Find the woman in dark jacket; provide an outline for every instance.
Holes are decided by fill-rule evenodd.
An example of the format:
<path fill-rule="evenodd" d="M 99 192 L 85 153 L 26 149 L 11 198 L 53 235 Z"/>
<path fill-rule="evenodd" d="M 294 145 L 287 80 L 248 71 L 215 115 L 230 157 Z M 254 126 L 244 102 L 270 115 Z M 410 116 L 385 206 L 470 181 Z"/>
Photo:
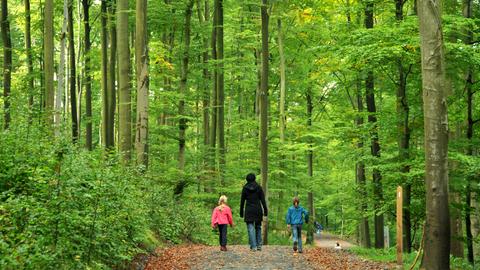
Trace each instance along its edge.
<path fill-rule="evenodd" d="M 262 188 L 255 180 L 255 176 L 252 172 L 246 176 L 247 184 L 244 185 L 242 192 L 241 198 L 240 213 L 240 217 L 244 219 L 247 225 L 249 240 L 250 248 L 252 251 L 261 250 L 262 243 L 261 224 L 264 215 L 266 217 L 268 213 L 267 206 L 265 200 L 265 196 Z"/>

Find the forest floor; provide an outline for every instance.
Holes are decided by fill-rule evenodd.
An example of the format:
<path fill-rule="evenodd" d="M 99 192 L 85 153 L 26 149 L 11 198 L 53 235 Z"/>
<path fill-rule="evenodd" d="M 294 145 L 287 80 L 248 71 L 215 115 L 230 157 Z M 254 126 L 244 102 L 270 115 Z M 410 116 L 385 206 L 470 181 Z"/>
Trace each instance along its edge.
<path fill-rule="evenodd" d="M 320 237 L 316 237 L 316 247 L 307 246 L 302 254 L 293 253 L 291 246 L 264 246 L 261 251 L 252 252 L 247 245 L 238 245 L 228 246 L 228 252 L 221 252 L 217 246 L 192 245 L 184 245 L 158 249 L 155 255 L 150 258 L 144 270 L 184 270 L 188 269 L 195 270 L 211 269 L 234 270 L 292 270 L 296 269 L 307 270 L 345 270 L 343 269 L 361 270 L 394 269 L 394 265 L 376 262 L 368 261 L 348 252 L 348 248 L 354 245 L 328 234 L 322 234 Z M 343 248 L 340 251 L 333 248 L 337 240 Z"/>

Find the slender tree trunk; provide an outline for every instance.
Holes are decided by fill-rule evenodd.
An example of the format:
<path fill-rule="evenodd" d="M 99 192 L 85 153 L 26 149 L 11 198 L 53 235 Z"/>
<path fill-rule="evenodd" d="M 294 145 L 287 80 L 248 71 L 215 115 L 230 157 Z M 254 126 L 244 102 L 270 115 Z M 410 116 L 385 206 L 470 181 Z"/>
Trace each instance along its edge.
<path fill-rule="evenodd" d="M 448 130 L 447 107 L 447 85 L 445 75 L 444 53 L 440 9 L 440 0 L 418 1 L 419 26 L 421 42 L 422 76 L 425 141 L 425 172 L 426 206 L 425 249 L 421 269 L 449 269 L 450 233 L 450 227 L 448 203 Z"/>
<path fill-rule="evenodd" d="M 285 141 L 286 118 L 285 107 L 285 99 L 286 91 L 285 86 L 286 82 L 285 67 L 285 58 L 283 44 L 283 39 L 282 24 L 281 19 L 277 19 L 278 29 L 278 42 L 280 62 L 280 102 L 279 107 L 280 115 L 279 119 L 280 133 L 280 140 L 283 145 Z"/>
<path fill-rule="evenodd" d="M 218 112 L 218 119 L 219 153 L 219 164 L 220 182 L 223 187 L 225 184 L 224 178 L 226 162 L 225 136 L 224 105 L 224 61 L 223 63 L 224 55 L 224 31 L 223 27 L 224 22 L 223 9 L 223 0 L 217 0 L 217 29 L 216 27 L 217 35 L 217 64 L 218 68 L 217 81 L 217 92 L 218 96 L 217 100 Z"/>
<path fill-rule="evenodd" d="M 91 151 L 93 147 L 92 144 L 92 102 L 91 83 L 92 83 L 90 67 L 90 51 L 91 47 L 90 34 L 90 25 L 89 16 L 90 0 L 83 0 L 83 11 L 84 29 L 85 33 L 84 40 L 85 46 L 84 50 L 85 66 L 85 94 L 86 124 L 86 148 Z"/>
<path fill-rule="evenodd" d="M 3 94 L 4 112 L 4 129 L 8 129 L 11 121 L 10 104 L 11 81 L 12 61 L 12 45 L 10 33 L 10 27 L 8 15 L 8 7 L 7 0 L 2 0 L 1 5 L 1 27 L 3 46 L 3 82 L 4 90 Z"/>
<path fill-rule="evenodd" d="M 75 51 L 74 36 L 73 13 L 73 0 L 70 0 L 68 8 L 68 17 L 67 21 L 68 25 L 69 54 L 69 63 L 70 73 L 69 84 L 71 112 L 72 130 L 72 140 L 75 144 L 77 142 L 79 133 L 78 130 L 77 105 L 76 92 L 76 66 Z"/>
<path fill-rule="evenodd" d="M 181 173 L 181 180 L 177 184 L 175 190 L 175 194 L 183 194 L 183 187 L 187 184 L 183 174 L 185 167 L 185 141 L 186 143 L 185 133 L 187 126 L 187 121 L 185 115 L 185 99 L 187 87 L 188 71 L 190 42 L 191 28 L 191 20 L 193 4 L 193 0 L 188 0 L 185 12 L 185 29 L 184 40 L 184 49 L 182 58 L 181 75 L 180 81 L 179 90 L 180 99 L 178 107 L 179 123 L 179 153 L 178 155 L 179 169 Z"/>
<path fill-rule="evenodd" d="M 356 181 L 359 187 L 359 195 L 361 203 L 360 208 L 361 215 L 359 228 L 360 240 L 361 246 L 368 248 L 372 247 L 371 246 L 368 215 L 367 194 L 366 182 L 365 171 L 365 167 L 364 162 L 360 160 L 356 164 Z M 361 82 L 360 78 L 357 78 L 357 85 L 356 94 L 358 115 L 355 120 L 357 128 L 360 130 L 362 129 L 364 123 L 363 112 L 363 105 L 361 89 L 362 89 Z M 363 151 L 364 143 L 362 135 L 359 135 L 357 147 L 360 150 L 361 156 L 360 158 L 363 157 Z"/>
<path fill-rule="evenodd" d="M 313 110 L 312 97 L 312 93 L 310 87 L 307 91 L 306 97 L 307 105 L 307 130 L 311 132 L 312 122 L 312 114 Z M 310 178 L 313 177 L 313 155 L 312 144 L 310 140 L 309 143 L 309 148 L 307 151 L 307 173 Z"/>
<path fill-rule="evenodd" d="M 60 130 L 62 119 L 62 103 L 63 95 L 65 87 L 65 75 L 66 53 L 66 42 L 68 31 L 68 10 L 69 0 L 64 0 L 63 7 L 63 23 L 60 36 L 60 56 L 58 70 L 58 76 L 57 87 L 55 95 L 55 109 L 54 118 L 55 134 L 57 137 L 60 136 Z"/>
<path fill-rule="evenodd" d="M 44 82 L 45 112 L 45 119 L 48 124 L 53 124 L 54 95 L 54 28 L 54 9 L 53 0 L 45 0 L 44 13 L 44 73 Z"/>
<path fill-rule="evenodd" d="M 376 113 L 374 89 L 374 75 L 372 70 L 368 70 L 365 83 L 366 87 L 366 97 L 367 109 L 369 113 L 368 120 L 373 126 L 371 133 L 371 155 L 377 159 L 380 157 L 380 148 L 378 136 Z M 383 195 L 381 179 L 381 174 L 379 170 L 374 167 L 373 172 L 374 203 L 375 215 L 374 219 L 375 231 L 375 248 L 384 248 L 384 218 L 383 214 L 377 212 L 381 209 L 381 204 L 383 200 Z M 374 25 L 373 15 L 374 3 L 369 1 L 370 2 L 366 2 L 365 11 L 365 27 L 370 30 Z"/>
<path fill-rule="evenodd" d="M 115 113 L 117 109 L 117 90 L 116 85 L 117 65 L 116 61 L 117 57 L 117 32 L 115 16 L 116 12 L 116 0 L 110 0 L 109 3 L 110 5 L 109 10 L 109 20 L 108 22 L 110 26 L 109 28 L 110 42 L 110 51 L 108 67 L 107 84 L 107 97 L 108 107 L 107 105 L 108 115 L 107 132 L 105 140 L 106 142 L 106 148 L 113 149 L 115 145 Z"/>
<path fill-rule="evenodd" d="M 147 8 L 147 0 L 137 0 L 136 5 L 136 33 L 135 41 L 136 65 L 137 87 L 137 124 L 135 140 L 136 140 L 137 164 L 141 164 L 147 168 L 148 168 L 148 111 L 149 103 L 148 104 L 149 91 L 148 53 Z"/>
<path fill-rule="evenodd" d="M 217 103 L 218 105 L 217 94 L 217 88 L 218 90 L 217 81 L 218 73 L 217 66 L 215 66 L 212 81 L 213 81 L 212 92 L 210 101 L 211 105 L 210 106 L 211 118 L 209 139 L 210 141 L 210 156 L 209 154 L 210 162 L 210 168 L 212 176 L 211 177 L 213 178 L 215 174 L 216 157 L 217 119 L 218 110 Z M 217 33 L 216 29 L 218 26 L 218 21 L 217 6 L 218 2 L 214 0 L 214 14 L 213 19 L 212 38 L 211 42 L 212 52 L 212 60 L 215 62 L 217 59 Z"/>
<path fill-rule="evenodd" d="M 117 5 L 117 16 L 118 58 L 119 76 L 118 80 L 119 90 L 119 147 L 122 157 L 123 165 L 129 165 L 131 158 L 132 141 L 131 128 L 131 97 L 130 72 L 131 70 L 129 41 L 128 20 L 129 0 L 118 0 Z"/>
<path fill-rule="evenodd" d="M 410 139 L 409 116 L 409 108 L 406 87 L 408 73 L 407 75 L 403 66 L 401 57 L 397 61 L 397 66 L 399 79 L 397 87 L 397 99 L 396 103 L 398 139 L 399 157 L 399 161 L 401 164 L 400 173 L 402 174 L 403 190 L 403 250 L 405 252 L 411 253 L 411 220 L 410 213 L 411 191 L 411 186 L 406 175 L 410 172 L 410 167 L 407 163 L 409 158 L 409 143 Z M 396 19 L 398 23 L 402 22 L 404 18 L 403 13 L 404 0 L 395 0 L 396 8 Z"/>
<path fill-rule="evenodd" d="M 261 77 L 260 100 L 260 140 L 261 162 L 261 169 L 262 185 L 266 200 L 268 205 L 268 79 L 269 61 L 268 32 L 269 16 L 267 11 L 268 5 L 268 0 L 262 0 L 261 13 L 262 50 L 262 62 Z M 268 220 L 265 220 L 263 228 L 263 238 L 264 244 L 268 244 Z"/>
<path fill-rule="evenodd" d="M 101 138 L 102 146 L 106 148 L 111 146 L 108 140 L 108 134 L 107 134 L 109 127 L 109 113 L 108 86 L 108 36 L 108 28 L 107 24 L 108 20 L 107 5 L 107 0 L 102 0 L 101 3 L 101 77 L 102 99 L 102 127 Z"/>
<path fill-rule="evenodd" d="M 32 114 L 34 99 L 34 90 L 33 59 L 31 45 L 32 44 L 31 39 L 31 21 L 30 0 L 24 0 L 25 12 L 25 46 L 27 57 L 28 82 L 27 84 L 28 89 L 28 104 L 29 112 L 28 121 L 30 125 L 32 121 Z"/>
<path fill-rule="evenodd" d="M 468 142 L 466 154 L 472 157 L 473 153 L 473 145 L 472 141 L 474 129 L 473 128 L 474 124 L 473 115 L 473 78 L 473 68 L 469 65 L 466 70 L 465 87 L 465 91 L 467 95 L 467 132 L 466 136 Z M 465 224 L 466 234 L 467 256 L 468 261 L 472 264 L 474 264 L 474 251 L 472 229 L 472 183 L 473 179 L 468 175 L 466 181 L 467 182 L 465 192 Z M 463 17 L 467 19 L 472 19 L 472 0 L 463 0 Z M 466 37 L 463 42 L 468 46 L 472 45 L 473 37 L 473 33 L 469 26 L 466 30 Z"/>

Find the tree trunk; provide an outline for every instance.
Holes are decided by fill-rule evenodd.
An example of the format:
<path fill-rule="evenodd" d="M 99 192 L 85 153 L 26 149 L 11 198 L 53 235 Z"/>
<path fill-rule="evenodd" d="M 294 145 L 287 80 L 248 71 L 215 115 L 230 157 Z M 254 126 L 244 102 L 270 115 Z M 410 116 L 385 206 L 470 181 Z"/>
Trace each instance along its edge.
<path fill-rule="evenodd" d="M 53 0 L 45 0 L 44 13 L 44 78 L 44 84 L 45 88 L 44 93 L 45 103 L 45 119 L 46 123 L 51 125 L 53 122 L 54 96 L 54 33 L 54 9 Z"/>
<path fill-rule="evenodd" d="M 128 20 L 129 0 L 117 0 L 117 16 L 118 58 L 119 76 L 118 80 L 119 90 L 119 147 L 122 159 L 124 165 L 128 165 L 131 159 L 132 140 L 131 129 L 131 99 L 130 70 L 131 70 L 129 41 Z"/>
<path fill-rule="evenodd" d="M 262 0 L 261 13 L 261 22 L 262 44 L 262 63 L 261 76 L 260 99 L 260 140 L 261 162 L 261 167 L 262 187 L 265 194 L 265 199 L 268 205 L 268 81 L 269 59 L 268 37 L 269 35 L 268 31 L 269 17 L 267 10 L 268 6 L 268 0 Z M 268 220 L 265 219 L 263 229 L 263 238 L 264 244 L 268 244 Z"/>
<path fill-rule="evenodd" d="M 90 72 L 90 51 L 91 47 L 90 34 L 90 27 L 89 16 L 90 0 L 83 0 L 84 29 L 85 33 L 84 39 L 85 47 L 84 51 L 85 65 L 85 94 L 86 124 L 86 148 L 91 151 L 93 147 L 92 144 L 92 100 L 91 85 L 92 81 Z"/>
<path fill-rule="evenodd" d="M 216 153 L 217 115 L 218 110 L 217 105 L 218 102 L 217 97 L 217 81 L 218 73 L 217 66 L 215 66 L 212 81 L 213 81 L 212 92 L 210 101 L 211 115 L 210 132 L 209 136 L 210 144 L 210 153 L 209 157 L 210 161 L 210 166 L 211 176 L 213 179 L 215 175 Z M 212 60 L 215 62 L 217 59 L 217 32 L 216 30 L 218 22 L 217 6 L 218 2 L 214 0 L 214 14 L 213 19 L 212 38 L 211 42 L 212 56 Z"/>
<path fill-rule="evenodd" d="M 136 125 L 137 125 L 135 138 L 136 142 L 137 164 L 141 164 L 146 168 L 148 168 L 148 109 L 149 105 L 148 101 L 149 95 L 149 83 L 148 60 L 148 34 L 147 27 L 147 0 L 137 0 L 136 5 L 136 33 L 135 41 L 136 65 L 137 87 L 137 118 Z"/>
<path fill-rule="evenodd" d="M 69 61 L 70 74 L 69 82 L 70 100 L 71 112 L 72 140 L 75 144 L 78 139 L 78 125 L 77 110 L 76 87 L 76 68 L 75 49 L 74 36 L 73 13 L 73 0 L 70 0 L 68 7 L 68 14 L 67 18 L 68 28 L 69 52 Z"/>
<path fill-rule="evenodd" d="M 444 53 L 441 21 L 440 2 L 436 0 L 418 2 L 420 36 L 421 40 L 422 77 L 425 141 L 425 172 L 426 206 L 425 248 L 422 265 L 422 269 L 449 269 L 450 233 L 450 228 L 448 202 L 448 131 L 447 108 L 447 85 L 445 76 Z"/>
<path fill-rule="evenodd" d="M 279 107 L 280 115 L 279 119 L 280 133 L 280 140 L 283 145 L 285 141 L 286 116 L 285 109 L 285 97 L 286 93 L 285 86 L 286 82 L 285 67 L 285 60 L 283 44 L 283 39 L 282 24 L 280 19 L 277 20 L 278 26 L 278 42 L 280 62 L 280 102 Z"/>
<path fill-rule="evenodd" d="M 30 0 L 24 0 L 25 12 L 25 46 L 27 57 L 27 61 L 28 81 L 27 85 L 28 89 L 28 98 L 29 96 L 28 103 L 29 112 L 28 121 L 30 125 L 32 122 L 32 114 L 34 99 L 34 87 L 33 64 L 33 59 L 31 45 L 31 21 Z M 6 59 L 5 57 L 4 55 L 4 59 Z"/>
<path fill-rule="evenodd" d="M 465 90 L 467 97 L 467 130 L 466 135 L 468 143 L 466 153 L 469 157 L 473 155 L 473 146 L 472 141 L 474 129 L 473 110 L 472 111 L 473 105 L 473 69 L 470 65 L 466 67 Z M 474 253 L 472 229 L 472 182 L 473 180 L 471 176 L 467 176 L 466 182 L 465 199 L 465 224 L 466 234 L 467 256 L 468 261 L 472 264 L 474 264 Z M 463 0 L 463 17 L 467 19 L 472 19 L 472 0 Z M 466 33 L 466 37 L 463 42 L 468 46 L 472 45 L 473 37 L 473 32 L 467 25 Z"/>
<path fill-rule="evenodd" d="M 185 25 L 184 32 L 185 30 L 184 41 L 184 49 L 182 58 L 181 75 L 179 89 L 179 93 L 180 99 L 178 108 L 179 122 L 179 152 L 178 157 L 179 165 L 179 169 L 181 173 L 181 178 L 177 185 L 175 189 L 175 194 L 179 195 L 183 193 L 183 188 L 186 184 L 186 180 L 184 179 L 185 159 L 185 133 L 187 126 L 187 121 L 185 115 L 185 99 L 187 87 L 188 72 L 189 56 L 190 38 L 191 32 L 191 20 L 193 4 L 193 0 L 188 0 L 185 12 Z"/>
<path fill-rule="evenodd" d="M 102 146 L 106 148 L 111 146 L 108 144 L 111 143 L 107 140 L 108 136 L 109 113 L 108 88 L 108 38 L 108 28 L 107 23 L 108 19 L 107 6 L 107 0 L 102 0 L 101 3 L 101 77 L 102 99 L 102 127 L 101 138 Z"/>
<path fill-rule="evenodd" d="M 63 9 L 63 23 L 60 36 L 60 55 L 59 64 L 57 72 L 58 74 L 57 89 L 55 95 L 55 107 L 54 120 L 55 136 L 60 136 L 60 132 L 62 117 L 62 100 L 65 87 L 65 79 L 66 49 L 66 43 L 67 35 L 68 27 L 67 29 L 68 19 L 68 10 L 69 0 L 64 0 Z"/>
<path fill-rule="evenodd" d="M 360 206 L 360 212 L 361 214 L 359 230 L 360 239 L 360 243 L 362 247 L 370 248 L 371 246 L 370 234 L 369 227 L 367 198 L 366 180 L 365 173 L 365 167 L 364 162 L 360 160 L 356 163 L 356 181 L 359 188 L 359 195 L 361 203 Z M 357 128 L 361 130 L 364 122 L 363 113 L 363 106 L 361 88 L 361 82 L 359 78 L 357 78 L 357 87 L 356 94 L 358 115 L 355 120 Z M 361 155 L 360 159 L 363 157 L 363 150 L 364 144 L 362 135 L 359 135 L 357 147 L 360 151 Z"/>
<path fill-rule="evenodd" d="M 225 136 L 224 105 L 224 61 L 223 63 L 224 55 L 224 30 L 223 26 L 224 22 L 223 9 L 223 0 L 215 0 L 219 3 L 216 4 L 217 10 L 217 35 L 216 39 L 217 43 L 217 84 L 218 89 L 217 90 L 218 121 L 219 151 L 219 166 L 220 182 L 223 187 L 225 184 L 224 178 L 226 162 Z"/>
<path fill-rule="evenodd" d="M 411 251 L 411 220 L 410 213 L 411 191 L 411 186 L 406 175 L 410 172 L 410 167 L 407 163 L 409 158 L 409 142 L 410 138 L 409 119 L 409 108 L 406 87 L 408 74 L 406 74 L 401 57 L 397 61 L 397 66 L 399 79 L 397 87 L 397 98 L 396 102 L 397 120 L 398 139 L 399 157 L 399 161 L 401 164 L 400 172 L 402 176 L 403 190 L 403 236 L 403 251 L 410 253 Z M 404 17 L 403 14 L 403 7 L 405 3 L 405 0 L 395 0 L 396 8 L 396 19 L 398 23 L 402 22 Z"/>
<path fill-rule="evenodd" d="M 377 126 L 376 111 L 374 89 L 374 75 L 372 70 L 368 70 L 365 84 L 366 86 L 366 97 L 367 109 L 369 113 L 368 118 L 369 123 L 371 123 L 373 127 L 371 133 L 371 154 L 378 161 L 380 154 L 380 149 Z M 373 170 L 373 175 L 374 205 L 375 215 L 374 219 L 375 231 L 375 248 L 384 248 L 384 215 L 378 212 L 383 201 L 383 193 L 381 179 L 381 172 L 375 168 Z M 369 29 L 373 28 L 374 24 L 373 16 L 374 4 L 370 1 L 366 3 L 365 10 L 365 27 Z"/>
<path fill-rule="evenodd" d="M 109 20 L 108 22 L 110 26 L 109 28 L 110 42 L 110 53 L 108 66 L 107 85 L 107 97 L 108 107 L 107 105 L 108 120 L 105 139 L 107 148 L 113 149 L 115 145 L 115 114 L 117 107 L 117 90 L 116 86 L 117 64 L 116 62 L 117 58 L 117 31 L 115 18 L 116 10 L 116 0 L 109 0 L 110 7 L 109 16 Z"/>
<path fill-rule="evenodd" d="M 2 0 L 1 5 L 2 10 L 1 13 L 1 27 L 3 46 L 3 82 L 4 90 L 3 94 L 4 112 L 4 129 L 8 129 L 11 121 L 10 106 L 11 79 L 12 63 L 12 46 L 10 32 L 10 26 L 8 16 L 8 7 L 7 0 Z"/>
<path fill-rule="evenodd" d="M 313 112 L 312 95 L 310 87 L 307 91 L 306 97 L 307 103 L 307 132 L 311 132 L 312 120 L 312 110 Z M 313 146 L 311 141 L 309 138 L 309 148 L 307 151 L 307 173 L 310 178 L 313 177 L 313 150 L 311 150 Z"/>

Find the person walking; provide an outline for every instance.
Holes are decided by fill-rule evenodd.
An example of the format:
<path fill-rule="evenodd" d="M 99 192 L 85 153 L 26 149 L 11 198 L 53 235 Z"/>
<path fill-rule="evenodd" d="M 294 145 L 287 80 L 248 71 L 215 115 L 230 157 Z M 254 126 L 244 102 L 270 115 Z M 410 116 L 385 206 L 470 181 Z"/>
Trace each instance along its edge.
<path fill-rule="evenodd" d="M 220 251 L 227 251 L 226 244 L 227 246 L 227 227 L 229 224 L 232 228 L 234 226 L 231 209 L 227 204 L 227 196 L 222 195 L 219 199 L 217 208 L 216 206 L 213 211 L 211 219 L 211 225 L 214 229 L 218 226 L 219 233 Z"/>
<path fill-rule="evenodd" d="M 286 217 L 287 228 L 292 230 L 293 249 L 295 253 L 296 252 L 303 253 L 302 246 L 302 239 L 301 232 L 304 218 L 306 224 L 308 223 L 309 215 L 308 211 L 299 205 L 299 198 L 294 196 L 293 201 L 293 205 L 289 207 Z"/>
<path fill-rule="evenodd" d="M 261 228 L 263 216 L 267 217 L 268 213 L 267 204 L 266 204 L 264 192 L 262 188 L 255 180 L 256 179 L 255 174 L 249 173 L 246 177 L 247 183 L 244 185 L 241 196 L 240 212 L 240 216 L 246 222 L 248 233 L 250 249 L 252 251 L 260 251 L 262 247 L 262 233 Z"/>

